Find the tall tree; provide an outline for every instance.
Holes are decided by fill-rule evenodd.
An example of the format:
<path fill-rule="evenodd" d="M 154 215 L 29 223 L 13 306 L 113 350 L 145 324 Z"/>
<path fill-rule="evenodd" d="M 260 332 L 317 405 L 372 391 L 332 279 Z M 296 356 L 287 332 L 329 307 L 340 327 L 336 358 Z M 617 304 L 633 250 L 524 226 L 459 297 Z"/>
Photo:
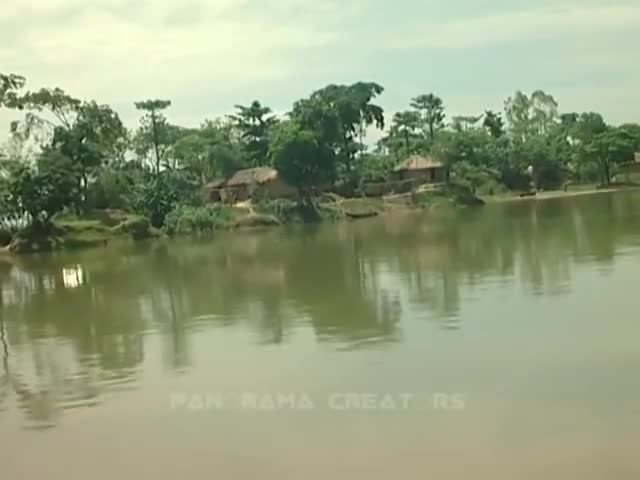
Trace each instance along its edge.
<path fill-rule="evenodd" d="M 269 142 L 269 135 L 272 128 L 277 124 L 277 120 L 269 107 L 264 106 L 257 100 L 252 102 L 249 106 L 236 105 L 237 113 L 231 116 L 243 139 L 245 141 L 251 164 L 255 166 L 259 166 L 266 165 L 268 160 Z"/>
<path fill-rule="evenodd" d="M 172 105 L 170 100 L 148 100 L 135 103 L 136 108 L 143 113 L 140 123 L 140 127 L 136 137 L 136 149 L 140 155 L 147 156 L 152 150 L 153 154 L 155 174 L 159 174 L 168 150 L 174 139 L 172 136 L 172 129 L 163 113 L 163 111 Z"/>
<path fill-rule="evenodd" d="M 483 127 L 488 130 L 492 137 L 497 139 L 504 135 L 504 122 L 500 113 L 497 113 L 491 110 L 486 110 L 484 114 Z"/>
<path fill-rule="evenodd" d="M 58 149 L 71 160 L 73 165 L 79 176 L 83 198 L 86 202 L 89 183 L 95 176 L 102 165 L 117 158 L 122 158 L 127 147 L 127 131 L 116 112 L 107 106 L 91 102 L 80 105 L 73 123 L 67 128 L 58 126 L 55 130 L 51 146 Z"/>
<path fill-rule="evenodd" d="M 290 117 L 304 129 L 313 131 L 320 144 L 330 146 L 336 153 L 346 179 L 351 182 L 354 173 L 353 162 L 357 153 L 362 150 L 362 145 L 357 142 L 358 135 L 365 129 L 372 125 L 380 129 L 384 128 L 384 113 L 382 108 L 371 102 L 385 90 L 381 85 L 370 82 L 358 82 L 351 85 L 330 85 L 313 93 L 310 98 L 296 102 Z"/>
<path fill-rule="evenodd" d="M 475 126 L 479 122 L 482 117 L 482 115 L 475 116 L 471 115 L 461 115 L 452 117 L 452 125 L 455 131 L 463 132 Z"/>
<path fill-rule="evenodd" d="M 12 74 L 4 74 L 0 73 L 0 107 L 6 106 L 8 108 L 16 108 L 19 104 L 19 91 L 26 85 L 26 79 L 20 75 Z"/>
<path fill-rule="evenodd" d="M 592 140 L 585 146 L 586 154 L 598 164 L 600 171 L 603 185 L 610 185 L 613 174 L 615 165 L 633 160 L 634 153 L 637 146 L 636 141 L 629 131 L 622 127 L 608 127 L 605 131 L 594 136 Z"/>
<path fill-rule="evenodd" d="M 418 113 L 414 111 L 405 111 L 403 112 L 397 112 L 393 118 L 393 123 L 391 127 L 391 135 L 401 135 L 404 141 L 405 151 L 406 155 L 410 155 L 411 151 L 410 139 L 420 127 L 420 117 Z"/>
<path fill-rule="evenodd" d="M 544 135 L 548 133 L 556 122 L 558 118 L 558 104 L 552 95 L 548 94 L 541 90 L 536 90 L 529 96 L 518 90 L 513 97 L 509 97 L 505 102 L 505 113 L 512 135 L 517 139 L 524 140 L 533 135 Z"/>
<path fill-rule="evenodd" d="M 429 139 L 433 142 L 438 131 L 444 128 L 444 122 L 445 118 L 444 107 L 442 99 L 431 93 L 429 94 L 421 95 L 413 99 L 411 103 L 411 107 L 418 111 L 420 115 L 424 129 L 429 134 Z"/>
<path fill-rule="evenodd" d="M 71 160 L 56 149 L 45 149 L 39 157 L 36 166 L 24 163 L 16 164 L 7 182 L 8 200 L 11 214 L 18 218 L 28 215 L 34 224 L 41 225 L 47 225 L 53 216 L 67 207 L 75 205 L 79 201 L 78 185 L 74 175 L 69 175 L 73 168 Z"/>
<path fill-rule="evenodd" d="M 329 146 L 321 144 L 313 131 L 303 129 L 294 121 L 289 121 L 282 125 L 278 130 L 274 138 L 270 154 L 274 165 L 284 180 L 297 187 L 303 199 L 308 199 L 311 189 L 324 184 L 333 180 L 335 172 L 335 154 Z"/>

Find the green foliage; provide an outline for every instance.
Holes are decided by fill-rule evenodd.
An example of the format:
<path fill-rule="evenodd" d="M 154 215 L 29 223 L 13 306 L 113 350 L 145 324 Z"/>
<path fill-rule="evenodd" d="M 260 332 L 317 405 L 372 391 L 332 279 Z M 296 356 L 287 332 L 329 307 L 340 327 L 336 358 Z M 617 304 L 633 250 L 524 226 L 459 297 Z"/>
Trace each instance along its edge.
<path fill-rule="evenodd" d="M 156 174 L 159 174 L 162 166 L 167 166 L 169 162 L 168 156 L 171 145 L 175 142 L 179 133 L 177 127 L 170 125 L 162 112 L 171 106 L 171 102 L 167 100 L 148 100 L 135 103 L 136 108 L 144 114 L 140 121 L 140 126 L 134 138 L 134 145 L 137 154 L 146 162 L 151 157 Z"/>
<path fill-rule="evenodd" d="M 237 129 L 246 145 L 246 149 L 249 157 L 249 161 L 252 166 L 262 166 L 267 165 L 271 131 L 278 123 L 270 108 L 261 105 L 259 101 L 255 101 L 249 106 L 236 105 L 238 113 L 231 116 Z"/>
<path fill-rule="evenodd" d="M 71 160 L 56 150 L 46 150 L 41 154 L 36 165 L 22 164 L 16 165 L 11 172 L 6 185 L 8 211 L 11 217 L 20 218 L 26 214 L 33 223 L 48 223 L 53 216 L 66 208 L 76 206 L 79 202 L 80 198 L 77 178 L 72 175 L 73 167 Z"/>
<path fill-rule="evenodd" d="M 487 129 L 493 138 L 497 139 L 504 135 L 505 131 L 504 126 L 504 121 L 502 118 L 501 114 L 494 112 L 491 110 L 486 110 L 484 115 L 483 126 L 486 130 Z"/>
<path fill-rule="evenodd" d="M 367 127 L 372 126 L 382 129 L 385 123 L 383 109 L 371 102 L 384 91 L 383 87 L 375 83 L 369 82 L 359 82 L 351 85 L 330 85 L 313 93 L 309 99 L 304 99 L 296 102 L 290 116 L 300 129 L 312 132 L 319 146 L 323 149 L 331 149 L 335 153 L 339 172 L 348 181 L 353 181 L 353 164 L 357 153 L 363 150 L 362 140 Z"/>
<path fill-rule="evenodd" d="M 232 220 L 234 216 L 231 208 L 222 206 L 200 206 L 178 205 L 167 215 L 164 227 L 165 231 L 170 235 L 183 234 L 189 234 L 210 231 L 228 226 Z"/>
<path fill-rule="evenodd" d="M 87 198 L 85 203 L 87 209 L 125 209 L 130 208 L 136 189 L 136 184 L 146 180 L 144 172 L 132 169 L 128 169 L 112 167 L 104 167 L 98 173 L 88 192 Z"/>
<path fill-rule="evenodd" d="M 426 133 L 428 132 L 430 140 L 433 142 L 438 131 L 444 128 L 445 113 L 444 112 L 444 105 L 442 99 L 434 94 L 430 93 L 431 94 L 421 95 L 413 99 L 410 106 L 415 109 L 419 114 L 422 127 Z"/>
<path fill-rule="evenodd" d="M 335 175 L 335 154 L 327 145 L 323 145 L 312 131 L 304 129 L 294 121 L 282 125 L 275 135 L 270 154 L 274 165 L 284 180 L 299 189 L 303 196 L 311 189 L 325 184 L 333 180 Z"/>
<path fill-rule="evenodd" d="M 481 195 L 492 195 L 505 192 L 506 187 L 500 183 L 500 172 L 483 165 L 474 165 L 467 161 L 461 161 L 454 164 L 452 170 L 452 175 L 455 181 L 459 184 L 468 187 L 474 193 Z"/>
<path fill-rule="evenodd" d="M 556 122 L 558 118 L 558 104 L 554 97 L 541 90 L 535 90 L 530 97 L 518 90 L 513 97 L 509 97 L 505 102 L 505 112 L 512 136 L 522 141 L 533 135 L 543 135 L 548 133 Z"/>
<path fill-rule="evenodd" d="M 0 74 L 0 107 L 24 112 L 23 120 L 11 123 L 10 138 L 0 149 L 0 223 L 13 227 L 21 222 L 32 222 L 32 232 L 46 232 L 52 246 L 66 230 L 55 231 L 51 220 L 60 211 L 88 213 L 94 209 L 116 209 L 132 211 L 149 218 L 151 224 L 175 232 L 208 230 L 223 224 L 237 224 L 237 212 L 201 206 L 202 185 L 248 167 L 273 164 L 284 180 L 299 188 L 305 203 L 254 197 L 256 210 L 242 220 L 246 225 L 318 218 L 328 209 L 317 209 L 312 199 L 314 191 L 330 185 L 349 195 L 363 191 L 364 184 L 390 180 L 395 163 L 417 152 L 443 161 L 451 168 L 454 180 L 465 189 L 483 194 L 497 193 L 504 189 L 556 188 L 569 181 L 599 181 L 609 185 L 618 171 L 618 165 L 632 160 L 634 152 L 640 150 L 640 124 L 609 126 L 598 112 L 560 112 L 555 97 L 538 89 L 529 96 L 519 91 L 506 100 L 504 114 L 488 110 L 481 115 L 454 115 L 447 126 L 443 99 L 433 94 L 421 95 L 411 100 L 409 109 L 395 113 L 389 130 L 373 153 L 366 150 L 365 135 L 370 127 L 385 128 L 384 110 L 376 102 L 384 87 L 371 81 L 342 85 L 331 84 L 294 103 L 289 119 L 280 122 L 269 108 L 256 101 L 247 106 L 237 105 L 235 114 L 204 122 L 199 128 L 184 128 L 171 124 L 164 113 L 172 104 L 167 100 L 151 100 L 135 103 L 141 114 L 140 126 L 133 135 L 124 127 L 117 113 L 105 104 L 77 99 L 58 87 L 27 91 L 25 78 L 14 74 Z M 138 238 L 151 231 L 142 219 L 124 227 Z M 454 192 L 446 192 L 440 197 L 457 202 Z M 95 234 L 90 228 L 81 235 Z M 34 238 L 26 236 L 25 246 Z"/>
<path fill-rule="evenodd" d="M 159 174 L 147 177 L 145 181 L 137 185 L 133 200 L 134 210 L 138 213 L 150 219 L 152 226 L 159 229 L 164 225 L 166 216 L 179 204 L 188 204 L 193 205 L 198 202 L 199 183 L 192 176 L 183 172 L 163 171 Z"/>
<path fill-rule="evenodd" d="M 615 174 L 617 164 L 632 161 L 634 154 L 638 145 L 637 140 L 629 129 L 624 127 L 609 127 L 605 131 L 594 136 L 585 146 L 586 159 L 597 162 L 600 168 L 602 185 L 610 185 L 612 176 Z"/>
<path fill-rule="evenodd" d="M 117 226 L 113 231 L 120 231 L 126 233 L 131 236 L 132 239 L 137 240 L 141 240 L 152 237 L 154 234 L 150 221 L 144 217 L 131 217 L 126 219 L 123 223 Z"/>
<path fill-rule="evenodd" d="M 403 138 L 404 142 L 405 152 L 407 156 L 412 153 L 411 144 L 411 139 L 415 137 L 416 133 L 421 125 L 421 118 L 419 112 L 413 111 L 405 111 L 396 113 L 393 118 L 393 123 L 391 127 L 391 137 L 399 136 Z"/>
<path fill-rule="evenodd" d="M 26 81 L 24 77 L 14 74 L 4 74 L 0 73 L 0 107 L 5 106 L 8 108 L 17 108 L 19 105 L 19 98 L 18 91 L 25 87 Z"/>

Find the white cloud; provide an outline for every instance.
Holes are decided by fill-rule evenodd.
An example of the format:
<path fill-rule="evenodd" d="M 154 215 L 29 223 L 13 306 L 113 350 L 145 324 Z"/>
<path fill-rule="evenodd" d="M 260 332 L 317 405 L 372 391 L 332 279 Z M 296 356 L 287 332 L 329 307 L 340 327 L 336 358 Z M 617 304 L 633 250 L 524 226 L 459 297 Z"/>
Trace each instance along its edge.
<path fill-rule="evenodd" d="M 532 40 L 556 37 L 560 39 L 577 35 L 597 35 L 602 33 L 624 29 L 637 29 L 640 24 L 640 3 L 632 4 L 590 5 L 577 3 L 573 5 L 504 13 L 496 13 L 482 17 L 466 18 L 434 23 L 427 22 L 416 29 L 395 37 L 387 44 L 393 48 L 436 48 L 441 49 L 452 48 L 456 49 L 473 48 L 513 41 Z"/>
<path fill-rule="evenodd" d="M 238 4 L 240 0 L 220 0 L 204 3 L 190 3 L 179 0 L 145 0 L 143 15 L 125 16 L 123 0 L 103 0 L 90 8 L 79 0 L 10 0 L 9 6 L 4 6 L 0 19 L 20 21 L 20 29 L 11 40 L 0 33 L 0 50 L 0 62 L 4 70 L 18 72 L 28 77 L 31 85 L 60 85 L 74 94 L 88 98 L 105 98 L 114 102 L 123 102 L 147 96 L 170 96 L 193 89 L 215 92 L 216 86 L 225 83 L 239 83 L 286 77 L 292 66 L 282 59 L 288 50 L 312 47 L 330 41 L 332 36 L 322 33 L 311 35 L 303 25 L 276 23 L 247 18 L 241 20 L 224 17 L 224 12 Z M 189 23 L 173 25 L 172 20 L 186 9 L 192 9 L 197 16 L 185 15 Z M 56 21 L 50 21 L 54 14 L 59 14 Z"/>
<path fill-rule="evenodd" d="M 388 111 L 404 108 L 402 102 L 428 88 L 440 89 L 455 112 L 467 113 L 501 105 L 500 99 L 517 89 L 546 88 L 556 95 L 558 80 L 585 90 L 608 71 L 625 74 L 629 86 L 640 76 L 634 44 L 620 36 L 637 30 L 640 23 L 640 2 L 633 0 L 624 3 L 614 0 L 554 0 L 555 7 L 548 7 L 552 0 L 538 0 L 533 5 L 523 0 L 511 0 L 507 8 L 503 0 L 448 0 L 401 0 L 394 2 L 379 0 L 205 0 L 0 0 L 0 71 L 20 73 L 28 77 L 30 88 L 58 85 L 77 97 L 109 103 L 121 111 L 128 125 L 135 125 L 134 100 L 153 97 L 174 99 L 171 120 L 197 125 L 206 114 L 225 113 L 234 103 L 248 101 L 247 95 L 274 100 L 273 108 L 287 108 L 296 98 L 327 82 L 364 79 L 380 80 L 390 92 L 382 100 L 394 95 Z M 614 107 L 620 88 L 613 77 L 597 88 L 598 102 L 621 119 L 636 115 L 638 94 L 624 87 L 632 98 Z M 587 95 L 578 97 L 567 92 L 572 102 L 585 101 L 583 109 L 595 108 Z M 489 61 L 475 63 L 466 49 L 483 54 Z M 0 112 L 0 138 L 6 130 L 7 112 Z M 473 80 L 465 69 L 466 62 L 474 64 Z M 517 56 L 519 66 L 511 64 Z"/>

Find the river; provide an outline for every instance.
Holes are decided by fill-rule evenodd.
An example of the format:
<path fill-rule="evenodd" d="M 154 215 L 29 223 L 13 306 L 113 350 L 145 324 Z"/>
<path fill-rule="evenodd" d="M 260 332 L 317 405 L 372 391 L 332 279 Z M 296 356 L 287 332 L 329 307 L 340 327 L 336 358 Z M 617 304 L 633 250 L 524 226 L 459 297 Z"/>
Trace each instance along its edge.
<path fill-rule="evenodd" d="M 52 255 L 0 258 L 0 356 L 0 478 L 70 480 L 213 478 L 236 479 L 559 479 L 640 479 L 640 288 L 640 193 L 620 193 L 494 204 L 450 214 L 405 214 L 357 222 L 218 235 L 210 239 L 180 239 Z"/>

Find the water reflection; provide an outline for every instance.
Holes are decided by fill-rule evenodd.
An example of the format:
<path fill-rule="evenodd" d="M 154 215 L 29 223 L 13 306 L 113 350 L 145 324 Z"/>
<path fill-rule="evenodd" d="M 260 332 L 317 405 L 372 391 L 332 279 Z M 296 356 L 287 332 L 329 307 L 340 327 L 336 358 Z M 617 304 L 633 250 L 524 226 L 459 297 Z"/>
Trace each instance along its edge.
<path fill-rule="evenodd" d="M 567 295 L 571 290 L 574 272 L 583 263 L 598 263 L 604 270 L 613 268 L 617 252 L 638 248 L 640 237 L 640 208 L 637 195 L 618 194 L 540 202 L 521 202 L 490 206 L 451 217 L 396 216 L 361 223 L 223 236 L 213 241 L 176 241 L 55 256 L 0 260 L 0 319 L 3 355 L 3 374 L 0 380 L 0 413 L 13 396 L 26 416 L 28 426 L 42 428 L 57 424 L 61 412 L 98 405 L 113 392 L 135 388 L 144 367 L 147 335 L 159 335 L 165 370 L 179 374 L 186 372 L 194 361 L 192 341 L 202 329 L 239 327 L 251 333 L 246 340 L 261 345 L 282 345 L 293 340 L 296 330 L 311 331 L 318 343 L 338 349 L 387 348 L 403 340 L 403 323 L 419 319 L 444 329 L 464 329 L 463 303 L 489 285 L 521 285 L 529 295 Z"/>

